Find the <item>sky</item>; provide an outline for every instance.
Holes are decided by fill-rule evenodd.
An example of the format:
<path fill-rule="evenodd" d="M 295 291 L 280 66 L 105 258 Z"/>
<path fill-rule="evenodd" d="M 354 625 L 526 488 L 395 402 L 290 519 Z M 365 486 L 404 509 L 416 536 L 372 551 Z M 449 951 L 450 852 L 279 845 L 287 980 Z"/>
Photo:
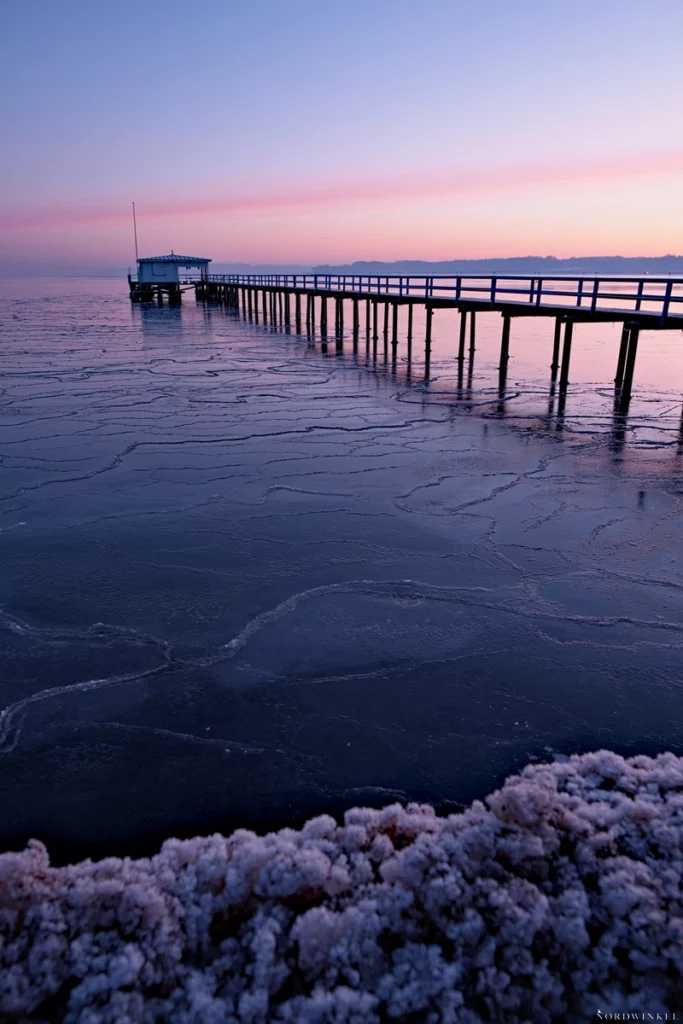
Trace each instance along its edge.
<path fill-rule="evenodd" d="M 683 252 L 683 4 L 678 0 L 409 0 L 212 0 L 154 3 L 126 0 L 26 0 L 3 6 L 0 44 L 0 272 L 105 272 L 134 264 L 131 204 L 135 200 L 141 256 L 178 251 L 226 262 L 309 264 L 367 260 L 476 258 L 521 255 L 657 255 Z"/>

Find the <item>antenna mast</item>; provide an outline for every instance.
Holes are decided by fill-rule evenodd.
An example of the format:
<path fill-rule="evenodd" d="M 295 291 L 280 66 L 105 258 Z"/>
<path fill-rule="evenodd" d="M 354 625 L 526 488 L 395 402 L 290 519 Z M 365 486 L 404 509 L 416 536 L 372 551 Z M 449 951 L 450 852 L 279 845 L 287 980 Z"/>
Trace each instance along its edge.
<path fill-rule="evenodd" d="M 133 201 L 132 205 L 133 217 L 134 233 L 135 245 L 135 249 L 136 263 L 138 259 L 138 241 L 137 234 L 136 219 L 135 204 Z"/>

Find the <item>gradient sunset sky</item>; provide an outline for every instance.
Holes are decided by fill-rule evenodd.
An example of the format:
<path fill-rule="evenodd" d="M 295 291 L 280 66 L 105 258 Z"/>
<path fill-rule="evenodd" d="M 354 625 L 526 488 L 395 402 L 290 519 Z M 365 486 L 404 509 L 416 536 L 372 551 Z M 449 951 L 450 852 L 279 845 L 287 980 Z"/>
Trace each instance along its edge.
<path fill-rule="evenodd" d="M 437 259 L 535 254 L 572 255 L 602 254 L 653 255 L 683 252 L 683 4 L 680 0 L 357 0 L 164 1 L 124 0 L 27 0 L 4 6 L 0 42 L 1 128 L 0 271 L 119 269 L 133 262 L 131 200 L 136 201 L 141 253 L 188 252 L 227 262 L 311 264 L 366 259 Z"/>

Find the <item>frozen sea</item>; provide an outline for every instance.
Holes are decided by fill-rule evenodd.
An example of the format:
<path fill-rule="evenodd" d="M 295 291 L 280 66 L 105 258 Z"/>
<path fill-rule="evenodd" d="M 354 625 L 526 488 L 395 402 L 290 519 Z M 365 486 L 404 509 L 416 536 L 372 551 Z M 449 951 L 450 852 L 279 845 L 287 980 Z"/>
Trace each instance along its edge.
<path fill-rule="evenodd" d="M 683 750 L 683 433 L 683 341 L 679 333 L 642 333 L 629 419 L 614 416 L 612 387 L 619 327 L 579 324 L 574 333 L 571 385 L 563 411 L 549 389 L 552 320 L 513 321 L 507 388 L 499 394 L 495 364 L 501 321 L 495 314 L 479 315 L 475 361 L 457 388 L 457 315 L 437 310 L 429 380 L 421 362 L 421 321 L 415 322 L 414 362 L 408 367 L 402 332 L 396 361 L 344 339 L 343 349 L 245 321 L 235 312 L 186 298 L 182 308 L 130 305 L 124 280 L 0 281 L 0 848 L 20 847 L 32 835 L 47 842 L 56 859 L 152 851 L 164 837 L 297 823 L 314 813 L 412 799 L 451 809 L 484 795 L 524 763 L 607 746 L 624 753 Z"/>

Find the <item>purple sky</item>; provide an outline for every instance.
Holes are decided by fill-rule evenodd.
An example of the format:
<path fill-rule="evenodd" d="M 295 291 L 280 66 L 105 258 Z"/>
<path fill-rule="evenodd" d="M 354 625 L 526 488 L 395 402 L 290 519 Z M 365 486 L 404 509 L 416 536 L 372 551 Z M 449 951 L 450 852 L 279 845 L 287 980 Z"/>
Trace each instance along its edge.
<path fill-rule="evenodd" d="M 678 0 L 478 0 L 348 0 L 343 4 L 288 0 L 177 2 L 27 0 L 4 9 L 0 53 L 3 140 L 0 158 L 0 270 L 119 268 L 133 260 L 130 200 L 136 200 L 142 254 L 184 250 L 223 261 L 314 263 L 358 259 L 449 258 L 536 253 L 649 255 L 683 251 L 683 4 Z"/>

